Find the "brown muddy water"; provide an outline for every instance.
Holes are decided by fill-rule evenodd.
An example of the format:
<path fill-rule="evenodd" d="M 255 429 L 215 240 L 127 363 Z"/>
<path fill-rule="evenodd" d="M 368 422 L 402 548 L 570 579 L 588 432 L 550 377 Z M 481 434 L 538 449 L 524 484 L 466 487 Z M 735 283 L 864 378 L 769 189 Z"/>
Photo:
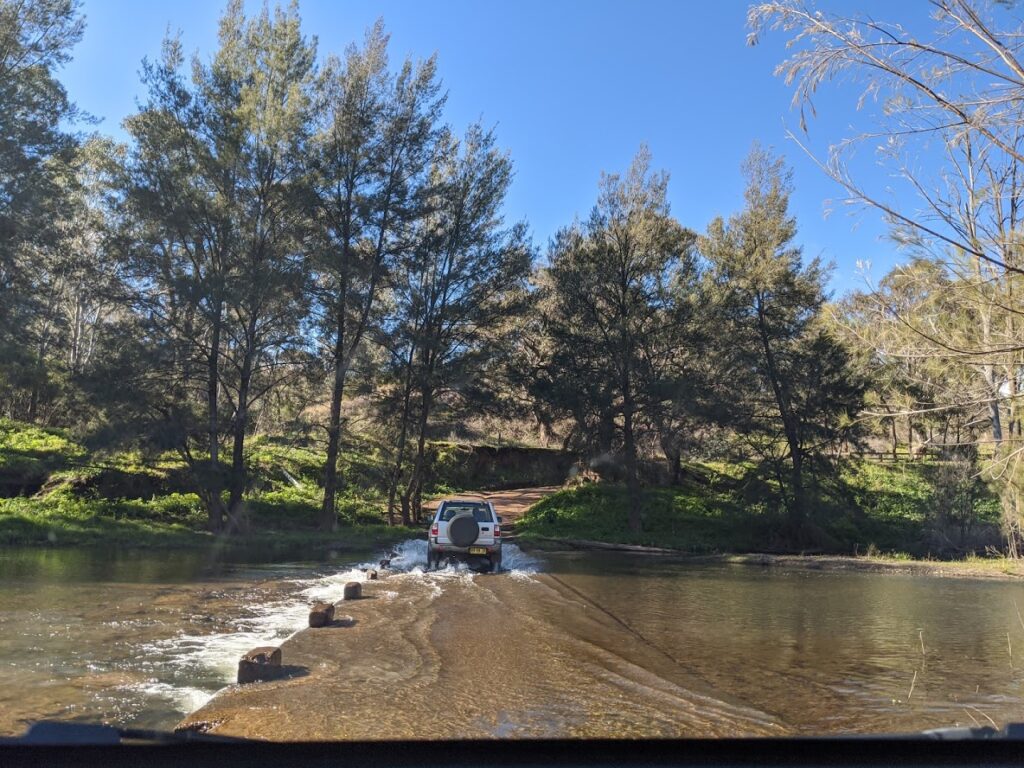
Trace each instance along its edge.
<path fill-rule="evenodd" d="M 27 722 L 47 718 L 169 729 L 195 708 L 225 722 L 223 731 L 274 738 L 758 735 L 900 731 L 1024 720 L 1024 584 L 859 572 L 824 572 L 739 565 L 698 565 L 668 558 L 599 553 L 505 555 L 511 573 L 477 576 L 456 569 L 424 574 L 422 541 L 400 547 L 395 573 L 367 587 L 374 598 L 339 609 L 358 618 L 355 627 L 295 635 L 286 643 L 286 662 L 309 670 L 308 676 L 210 697 L 233 679 L 237 657 L 253 646 L 284 640 L 303 627 L 311 599 L 340 599 L 344 582 L 360 576 L 358 561 L 375 562 L 373 553 L 343 562 L 269 564 L 261 553 L 238 554 L 233 564 L 207 553 L 0 549 L 0 734 L 18 734 Z"/>

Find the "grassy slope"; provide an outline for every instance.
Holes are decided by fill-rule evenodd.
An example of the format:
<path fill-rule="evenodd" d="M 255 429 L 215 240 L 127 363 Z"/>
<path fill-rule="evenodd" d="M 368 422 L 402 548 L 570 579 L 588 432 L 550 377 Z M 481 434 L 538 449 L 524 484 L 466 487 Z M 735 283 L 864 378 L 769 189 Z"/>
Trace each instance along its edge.
<path fill-rule="evenodd" d="M 0 499 L 0 543 L 106 544 L 187 546 L 209 542 L 201 500 L 190 492 L 186 467 L 173 453 L 147 460 L 132 452 L 97 459 L 63 432 L 0 420 L 0 490 L 12 497 Z M 768 501 L 777 490 L 748 464 L 704 463 L 687 466 L 685 487 L 647 489 L 643 501 L 643 534 L 633 535 L 626 526 L 626 489 L 612 485 L 592 485 L 556 493 L 533 508 L 518 526 L 523 539 L 567 538 L 665 546 L 698 553 L 723 552 L 788 551 L 777 537 L 781 519 Z M 412 531 L 383 526 L 384 460 L 371 445 L 342 455 L 340 464 L 347 483 L 337 502 L 341 529 L 329 537 L 317 531 L 320 491 L 317 483 L 323 457 L 318 451 L 281 441 L 261 439 L 252 442 L 249 462 L 254 486 L 247 497 L 252 539 L 327 547 L 364 547 L 408 537 Z M 927 516 L 933 499 L 932 464 L 886 465 L 859 463 L 844 467 L 842 481 L 823 493 L 824 502 L 816 514 L 825 551 L 849 554 L 870 550 L 926 555 Z M 467 459 L 451 444 L 434 445 L 434 490 L 451 493 L 465 482 Z M 977 503 L 979 516 L 993 524 L 999 516 L 996 499 L 984 496 Z"/>
<path fill-rule="evenodd" d="M 210 543 L 214 538 L 204 530 L 206 518 L 199 496 L 187 491 L 187 474 L 181 460 L 170 454 L 146 461 L 136 454 L 124 453 L 102 459 L 90 456 L 64 432 L 0 420 L 0 481 L 24 494 L 0 499 L 0 544 L 109 544 L 135 546 L 192 546 Z M 350 483 L 339 499 L 339 530 L 331 535 L 317 531 L 320 492 L 315 482 L 322 457 L 312 450 L 256 440 L 249 460 L 255 487 L 248 497 L 251 532 L 244 541 L 360 548 L 406 539 L 414 531 L 384 525 L 379 487 L 379 463 L 372 453 L 343 455 L 341 463 Z M 40 485 L 38 492 L 27 494 Z"/>
<path fill-rule="evenodd" d="M 625 487 L 613 485 L 587 485 L 559 492 L 539 503 L 524 516 L 517 529 L 523 540 L 574 539 L 668 547 L 695 553 L 793 551 L 776 533 L 782 528 L 780 513 L 764 502 L 773 490 L 768 482 L 746 480 L 751 468 L 737 465 L 703 464 L 690 466 L 690 481 L 682 488 L 646 488 L 642 503 L 643 532 L 634 535 L 627 527 L 628 496 Z M 821 551 L 848 554 L 871 552 L 929 554 L 928 515 L 932 505 L 934 464 L 882 465 L 857 462 L 843 467 L 840 484 L 824 492 L 815 516 Z M 998 521 L 998 501 L 986 490 L 974 504 L 982 525 L 994 529 Z"/>

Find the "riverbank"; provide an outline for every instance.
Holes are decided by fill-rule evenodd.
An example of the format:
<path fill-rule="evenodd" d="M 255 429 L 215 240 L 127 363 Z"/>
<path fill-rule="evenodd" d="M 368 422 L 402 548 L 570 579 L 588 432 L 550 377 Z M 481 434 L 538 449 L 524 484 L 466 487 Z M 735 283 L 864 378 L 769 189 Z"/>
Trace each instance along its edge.
<path fill-rule="evenodd" d="M 758 475 L 756 468 L 738 464 L 710 463 L 688 465 L 686 481 L 674 487 L 644 487 L 640 501 L 641 531 L 629 529 L 630 492 L 622 485 L 598 482 L 561 490 L 531 507 L 517 524 L 517 533 L 523 544 L 543 546 L 545 542 L 577 542 L 659 548 L 694 555 L 765 552 L 777 555 L 879 555 L 901 560 L 944 560 L 1001 547 L 998 498 L 980 482 L 969 489 L 969 518 L 955 521 L 943 512 L 942 464 L 934 461 L 887 466 L 860 461 L 842 463 L 829 485 L 821 485 L 799 542 L 785 532 L 791 529 L 779 501 L 778 490 Z"/>
<path fill-rule="evenodd" d="M 1000 546 L 998 499 L 984 484 L 973 480 L 970 488 L 946 488 L 943 463 L 930 460 L 887 465 L 853 460 L 839 462 L 838 471 L 814 486 L 815 503 L 803 541 L 789 539 L 777 483 L 758 466 L 742 462 L 689 462 L 682 468 L 677 486 L 646 485 L 641 500 L 641 532 L 630 531 L 627 521 L 631 500 L 624 486 L 602 482 L 567 489 L 561 486 L 571 454 L 538 449 L 457 445 L 439 442 L 430 445 L 426 495 L 451 496 L 466 488 L 520 488 L 493 497 L 506 523 L 525 545 L 541 546 L 544 541 L 584 540 L 609 545 L 656 547 L 696 555 L 760 552 L 776 554 L 880 555 L 927 560 Z M 187 547 L 237 541 L 327 549 L 383 547 L 421 531 L 386 526 L 387 453 L 384 446 L 360 437 L 340 457 L 339 469 L 343 482 L 336 501 L 338 532 L 324 535 L 320 530 L 321 479 L 324 456 L 315 444 L 281 437 L 258 437 L 249 442 L 249 489 L 245 498 L 245 534 L 216 538 L 209 533 L 205 506 L 195 491 L 195 476 L 180 456 L 170 453 L 147 457 L 131 451 L 102 455 L 89 451 L 63 430 L 45 429 L 0 419 L 0 545 Z M 955 496 L 958 514 L 968 511 L 968 520 L 952 521 L 942 508 Z"/>
<path fill-rule="evenodd" d="M 386 525 L 388 458 L 385 447 L 367 437 L 353 437 L 339 458 L 340 488 L 336 499 L 337 531 L 324 534 L 320 529 L 324 454 L 315 443 L 297 438 L 260 436 L 251 440 L 247 458 L 249 481 L 244 510 L 245 530 L 222 536 L 211 535 L 205 505 L 197 493 L 195 475 L 183 458 L 172 452 L 146 456 L 134 451 L 105 452 L 90 451 L 68 432 L 0 419 L 0 546 L 102 546 L 160 548 L 269 545 L 325 551 L 381 548 L 422 533 L 421 529 Z M 428 445 L 425 493 L 450 494 L 461 488 L 535 486 L 564 480 L 574 456 L 563 452 L 513 446 L 471 446 L 434 441 Z"/>
<path fill-rule="evenodd" d="M 949 578 L 992 579 L 1010 581 L 1024 579 L 1024 563 L 1001 557 L 943 561 L 935 560 L 917 560 L 889 557 L 818 555 L 736 554 L 705 558 L 695 557 L 694 561 L 717 562 L 776 568 L 796 568 L 808 570 L 851 571 L 914 575 Z"/>
<path fill-rule="evenodd" d="M 118 512 L 127 502 L 86 505 L 85 510 L 71 512 L 50 500 L 20 500 L 4 505 L 0 499 L 0 546 L 86 547 L 99 546 L 157 549 L 178 549 L 220 547 L 251 548 L 279 548 L 291 551 L 305 550 L 312 554 L 321 554 L 330 551 L 362 551 L 386 547 L 422 533 L 421 529 L 379 524 L 348 524 L 330 532 L 302 528 L 282 529 L 261 527 L 247 532 L 217 535 L 196 526 L 150 519 L 119 516 Z"/>
<path fill-rule="evenodd" d="M 721 564 L 838 572 L 845 571 L 928 576 L 947 578 L 987 579 L 1014 581 L 1024 579 L 1024 562 L 1002 557 L 972 557 L 960 560 L 936 560 L 914 559 L 907 556 L 856 556 L 801 554 L 751 553 L 695 554 L 676 549 L 619 544 L 589 540 L 531 537 L 517 540 L 524 550 L 554 553 L 575 551 L 604 552 L 671 558 L 673 562 L 692 565 Z"/>

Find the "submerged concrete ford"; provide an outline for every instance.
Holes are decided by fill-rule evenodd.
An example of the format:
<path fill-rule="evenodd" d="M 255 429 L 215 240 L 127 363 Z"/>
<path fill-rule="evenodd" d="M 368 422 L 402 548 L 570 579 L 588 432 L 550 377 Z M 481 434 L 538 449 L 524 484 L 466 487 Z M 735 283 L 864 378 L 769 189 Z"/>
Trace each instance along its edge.
<path fill-rule="evenodd" d="M 433 518 L 428 536 L 427 567 L 439 567 L 454 560 L 466 562 L 471 569 L 483 571 L 500 570 L 502 562 L 501 519 L 490 502 L 478 500 L 464 500 L 454 499 L 441 501 Z"/>

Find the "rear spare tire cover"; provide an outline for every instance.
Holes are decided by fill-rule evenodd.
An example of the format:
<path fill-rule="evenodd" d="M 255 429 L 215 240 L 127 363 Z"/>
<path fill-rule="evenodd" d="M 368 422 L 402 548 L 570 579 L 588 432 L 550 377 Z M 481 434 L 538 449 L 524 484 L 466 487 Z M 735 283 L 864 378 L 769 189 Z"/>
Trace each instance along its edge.
<path fill-rule="evenodd" d="M 448 524 L 448 537 L 454 545 L 461 547 L 469 546 L 475 542 L 479 533 L 479 527 L 472 514 L 458 514 Z"/>

